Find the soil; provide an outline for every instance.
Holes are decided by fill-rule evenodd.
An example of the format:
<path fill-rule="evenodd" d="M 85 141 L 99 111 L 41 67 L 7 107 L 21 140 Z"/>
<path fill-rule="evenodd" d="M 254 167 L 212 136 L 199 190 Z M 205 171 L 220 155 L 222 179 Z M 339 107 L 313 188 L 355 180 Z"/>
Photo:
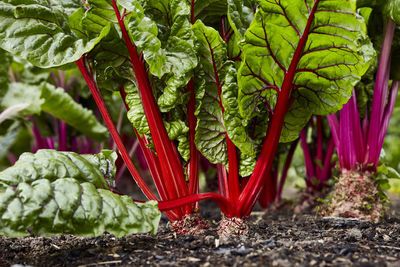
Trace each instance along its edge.
<path fill-rule="evenodd" d="M 395 198 L 385 221 L 381 223 L 372 223 L 355 219 L 323 219 L 311 214 L 293 215 L 292 213 L 255 211 L 249 219 L 249 235 L 245 237 L 222 240 L 216 234 L 215 230 L 206 232 L 203 236 L 177 236 L 169 231 L 166 219 L 162 219 L 159 232 L 155 237 L 149 234 L 131 235 L 120 239 L 108 234 L 95 238 L 84 238 L 68 235 L 47 238 L 43 237 L 9 238 L 0 237 L 0 266 L 19 266 L 23 265 L 38 266 L 137 266 L 141 265 L 176 266 L 298 266 L 400 266 L 400 197 Z M 216 208 L 209 208 L 201 213 L 216 227 L 220 216 Z"/>

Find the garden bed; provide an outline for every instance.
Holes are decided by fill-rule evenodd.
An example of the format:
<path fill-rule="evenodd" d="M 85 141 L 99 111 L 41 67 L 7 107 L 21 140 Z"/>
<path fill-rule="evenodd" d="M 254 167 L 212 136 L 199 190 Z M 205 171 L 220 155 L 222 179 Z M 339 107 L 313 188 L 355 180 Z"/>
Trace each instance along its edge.
<path fill-rule="evenodd" d="M 0 266 L 9 266 L 13 264 L 20 264 L 36 266 L 106 266 L 145 265 L 174 266 L 178 265 L 209 266 L 257 266 L 261 265 L 280 266 L 400 266 L 400 197 L 392 197 L 393 203 L 385 222 L 376 224 L 352 219 L 322 219 L 310 214 L 298 215 L 281 212 L 254 212 L 250 218 L 250 232 L 247 238 L 236 238 L 229 240 L 220 240 L 214 231 L 209 231 L 199 237 L 174 235 L 167 228 L 166 220 L 162 220 L 158 234 L 154 237 L 148 234 L 130 235 L 120 239 L 108 234 L 95 238 L 83 238 L 67 235 L 52 238 L 32 237 L 15 239 L 0 237 Z M 202 212 L 216 227 L 219 216 L 217 208 Z"/>

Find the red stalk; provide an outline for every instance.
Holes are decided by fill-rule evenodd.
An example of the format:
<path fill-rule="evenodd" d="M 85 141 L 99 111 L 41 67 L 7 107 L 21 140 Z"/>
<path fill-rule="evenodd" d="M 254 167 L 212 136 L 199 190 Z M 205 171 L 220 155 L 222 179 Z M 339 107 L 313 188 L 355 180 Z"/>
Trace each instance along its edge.
<path fill-rule="evenodd" d="M 335 147 L 334 142 L 332 137 L 331 137 L 328 143 L 328 146 L 326 151 L 324 163 L 322 171 L 320 178 L 321 178 L 321 181 L 327 181 L 329 178 L 330 174 L 332 157 L 334 152 Z"/>
<path fill-rule="evenodd" d="M 136 46 L 133 45 L 130 39 L 129 35 L 117 6 L 115 0 L 112 0 L 113 7 L 117 17 L 119 25 L 129 53 L 131 61 L 138 83 L 139 90 L 141 95 L 142 101 L 149 127 L 160 162 L 162 173 L 169 191 L 174 191 L 178 197 L 187 196 L 189 193 L 186 184 L 180 159 L 170 155 L 174 155 L 174 150 L 168 136 L 162 120 L 160 112 L 154 98 L 145 68 L 143 63 L 138 56 Z"/>
<path fill-rule="evenodd" d="M 199 164 L 200 156 L 199 152 L 196 147 L 195 142 L 195 135 L 196 131 L 197 119 L 195 115 L 195 107 L 194 84 L 193 77 L 189 82 L 187 89 L 188 92 L 190 92 L 190 98 L 187 107 L 187 112 L 189 128 L 190 155 L 190 160 L 188 165 L 189 183 L 189 194 L 197 194 L 199 191 Z"/>
<path fill-rule="evenodd" d="M 291 145 L 288 153 L 283 167 L 281 176 L 278 189 L 275 200 L 277 201 L 281 200 L 282 193 L 284 184 L 286 180 L 288 171 L 290 167 L 296 148 L 299 141 L 299 139 L 298 139 L 291 144 Z"/>
<path fill-rule="evenodd" d="M 225 166 L 221 165 L 222 164 L 216 164 L 218 182 L 219 190 L 220 194 L 225 197 L 228 197 L 228 190 L 229 192 L 228 185 L 228 179 L 226 170 Z"/>
<path fill-rule="evenodd" d="M 195 0 L 192 0 L 191 3 L 191 24 L 194 24 L 195 16 Z"/>
<path fill-rule="evenodd" d="M 377 162 L 377 158 L 379 158 L 379 153 L 376 148 L 378 144 L 379 134 L 380 127 L 384 111 L 385 103 L 386 103 L 387 87 L 385 89 L 385 84 L 389 73 L 390 65 L 389 65 L 392 42 L 396 26 L 396 25 L 393 21 L 389 19 L 387 25 L 386 25 L 384 42 L 383 42 L 376 80 L 374 91 L 373 100 L 370 123 L 369 125 L 367 147 L 368 159 L 367 163 L 371 163 L 375 164 Z"/>
<path fill-rule="evenodd" d="M 85 64 L 83 57 L 76 62 L 76 63 L 86 82 L 91 92 L 103 118 L 114 140 L 117 145 L 119 152 L 132 176 L 139 187 L 148 199 L 153 200 L 158 200 L 145 183 L 140 176 L 128 154 L 128 153 L 116 128 L 108 111 L 102 96 L 94 81 L 92 76 L 90 76 Z"/>
<path fill-rule="evenodd" d="M 380 128 L 380 134 L 379 138 L 378 147 L 379 151 L 381 151 L 383 144 L 385 135 L 386 135 L 387 130 L 391 116 L 393 112 L 395 105 L 400 82 L 398 81 L 393 81 L 393 83 L 391 87 L 390 94 L 387 106 L 386 106 L 383 118 L 381 127 Z"/>
<path fill-rule="evenodd" d="M 349 102 L 351 106 L 350 105 L 351 117 L 351 124 L 353 132 L 353 136 L 356 153 L 357 161 L 359 163 L 363 163 L 363 162 L 365 155 L 365 147 L 363 138 L 364 136 L 362 130 L 360 119 L 359 112 L 358 113 L 356 94 L 354 89 L 353 94 L 353 95 Z"/>
<path fill-rule="evenodd" d="M 317 120 L 317 149 L 316 158 L 322 165 L 323 157 L 323 129 L 321 116 L 316 116 Z M 315 168 L 316 176 L 319 176 L 321 171 L 321 168 L 319 164 L 316 164 Z"/>
<path fill-rule="evenodd" d="M 304 154 L 304 158 L 306 170 L 306 174 L 309 180 L 310 180 L 315 177 L 316 177 L 314 170 L 314 166 L 311 154 L 307 143 L 306 131 L 307 127 L 300 132 L 300 134 L 301 146 Z"/>
<path fill-rule="evenodd" d="M 173 190 L 168 190 L 164 180 L 162 178 L 161 168 L 159 160 L 155 154 L 147 146 L 149 143 L 144 136 L 142 138 L 137 130 L 133 127 L 140 146 L 144 155 L 147 165 L 150 171 L 152 177 L 155 184 L 161 200 L 173 199 L 178 198 Z M 125 100 L 126 98 L 126 93 L 123 85 L 120 91 L 126 110 L 129 111 L 130 109 Z M 174 211 L 177 215 L 179 219 L 183 214 L 181 210 L 176 210 Z"/>
<path fill-rule="evenodd" d="M 276 153 L 285 117 L 290 105 L 290 97 L 292 89 L 294 76 L 308 37 L 310 29 L 319 0 L 316 1 L 308 19 L 306 27 L 297 47 L 288 71 L 285 76 L 281 90 L 278 95 L 276 106 L 266 138 L 264 142 L 260 156 L 256 164 L 253 174 L 240 195 L 238 209 L 240 214 L 249 214 L 256 201 L 259 196 L 262 187 L 265 181 L 264 177 L 265 173 L 269 171 L 272 165 L 274 157 Z"/>

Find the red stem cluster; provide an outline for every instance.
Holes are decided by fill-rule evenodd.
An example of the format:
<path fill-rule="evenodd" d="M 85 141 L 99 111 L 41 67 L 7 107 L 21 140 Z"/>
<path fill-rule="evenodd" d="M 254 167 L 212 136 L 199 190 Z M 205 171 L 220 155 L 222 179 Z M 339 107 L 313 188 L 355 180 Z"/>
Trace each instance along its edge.
<path fill-rule="evenodd" d="M 247 179 L 240 180 L 238 167 L 239 165 L 236 147 L 226 134 L 228 151 L 229 169 L 228 174 L 224 166 L 218 166 L 220 194 L 212 193 L 198 194 L 198 185 L 199 153 L 196 148 L 194 142 L 196 119 L 194 115 L 195 105 L 193 80 L 190 81 L 186 90 L 191 93 L 187 109 L 189 122 L 190 148 L 191 159 L 188 166 L 189 179 L 189 185 L 186 184 L 183 167 L 179 156 L 165 129 L 161 115 L 153 95 L 144 62 L 138 55 L 136 47 L 131 40 L 115 0 L 111 0 L 113 5 L 124 40 L 129 53 L 132 66 L 136 76 L 138 87 L 157 156 L 146 147 L 147 141 L 145 136 L 141 137 L 138 134 L 139 143 L 142 148 L 160 196 L 160 200 L 152 193 L 139 175 L 130 158 L 113 123 L 92 75 L 90 69 L 83 58 L 77 61 L 78 66 L 82 73 L 92 93 L 104 119 L 115 141 L 121 155 L 134 179 L 148 199 L 153 199 L 159 201 L 159 209 L 165 211 L 170 220 L 178 220 L 183 216 L 194 212 L 194 207 L 198 201 L 205 199 L 212 199 L 219 205 L 223 213 L 229 217 L 248 217 L 266 182 L 270 180 L 272 165 L 277 149 L 284 121 L 285 116 L 293 100 L 291 96 L 295 72 L 307 40 L 309 31 L 319 0 L 315 4 L 290 66 L 286 72 L 282 88 L 278 93 L 277 102 L 271 120 L 269 129 L 253 174 Z M 222 85 L 219 81 L 217 68 L 214 59 L 212 59 L 215 78 L 220 97 Z M 225 28 L 224 21 L 222 21 L 225 41 L 229 41 L 231 34 Z M 195 19 L 194 15 L 195 1 L 191 0 L 191 7 L 192 12 L 191 21 L 193 23 Z M 125 100 L 125 93 L 122 87 L 121 94 Z M 279 193 L 284 181 L 279 186 Z M 285 165 L 286 171 L 289 165 Z M 224 111 L 221 101 L 222 112 Z"/>

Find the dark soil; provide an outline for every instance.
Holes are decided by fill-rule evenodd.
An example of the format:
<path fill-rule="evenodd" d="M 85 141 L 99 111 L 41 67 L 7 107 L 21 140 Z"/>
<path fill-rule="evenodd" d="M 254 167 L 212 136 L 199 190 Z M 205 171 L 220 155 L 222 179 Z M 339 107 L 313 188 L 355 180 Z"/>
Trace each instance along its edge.
<path fill-rule="evenodd" d="M 14 264 L 37 266 L 133 266 L 146 265 L 169 266 L 271 266 L 400 266 L 400 199 L 396 199 L 385 222 L 376 224 L 352 219 L 324 219 L 311 215 L 297 215 L 273 212 L 256 212 L 249 218 L 250 232 L 248 237 L 236 238 L 229 240 L 220 240 L 213 230 L 199 237 L 174 235 L 167 228 L 166 220 L 162 220 L 158 234 L 154 237 L 148 234 L 132 235 L 120 239 L 108 234 L 95 238 L 83 238 L 67 235 L 50 238 L 32 237 L 13 239 L 0 237 L 0 266 L 10 266 Z M 204 217 L 209 218 L 215 228 L 219 218 L 217 209 L 203 212 Z"/>

